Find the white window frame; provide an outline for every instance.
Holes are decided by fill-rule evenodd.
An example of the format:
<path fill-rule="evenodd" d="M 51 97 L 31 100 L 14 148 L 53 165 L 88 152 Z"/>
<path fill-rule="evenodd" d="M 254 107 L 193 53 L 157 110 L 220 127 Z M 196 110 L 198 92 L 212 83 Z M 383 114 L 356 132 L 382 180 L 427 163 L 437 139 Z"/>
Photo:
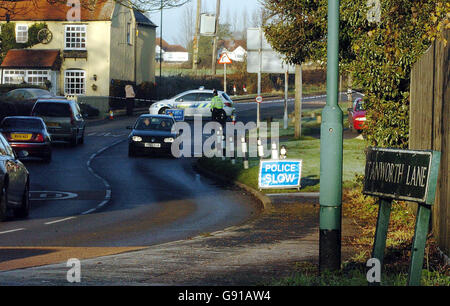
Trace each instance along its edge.
<path fill-rule="evenodd" d="M 85 95 L 86 93 L 86 71 L 78 69 L 69 69 L 64 71 L 64 93 L 67 95 Z M 83 80 L 80 82 L 73 81 L 72 83 L 76 85 L 78 84 L 81 86 L 77 89 L 73 90 L 68 90 L 71 89 L 67 86 L 69 85 L 68 79 L 69 77 L 74 78 L 79 78 Z M 73 74 L 80 73 L 81 75 L 77 76 Z M 69 74 L 72 74 L 72 75 L 68 77 Z"/>
<path fill-rule="evenodd" d="M 71 24 L 69 25 L 65 25 L 64 32 L 64 49 L 67 50 L 86 50 L 87 38 L 87 25 L 77 24 Z M 78 42 L 80 46 L 79 47 L 75 46 Z M 76 40 L 78 39 L 81 41 L 77 42 Z M 77 34 L 79 34 L 79 37 L 77 37 Z M 82 44 L 84 44 L 83 48 Z M 84 33 L 84 38 L 83 36 Z"/>
<path fill-rule="evenodd" d="M 15 30 L 16 42 L 17 43 L 27 43 L 28 41 L 28 25 L 26 24 L 16 24 Z"/>
<path fill-rule="evenodd" d="M 43 86 L 45 85 L 45 79 L 51 82 L 51 71 L 42 69 L 32 69 L 28 70 L 22 69 L 4 69 L 3 71 L 2 84 L 19 84 L 24 81 L 28 84 Z M 41 77 L 41 81 L 37 80 Z"/>

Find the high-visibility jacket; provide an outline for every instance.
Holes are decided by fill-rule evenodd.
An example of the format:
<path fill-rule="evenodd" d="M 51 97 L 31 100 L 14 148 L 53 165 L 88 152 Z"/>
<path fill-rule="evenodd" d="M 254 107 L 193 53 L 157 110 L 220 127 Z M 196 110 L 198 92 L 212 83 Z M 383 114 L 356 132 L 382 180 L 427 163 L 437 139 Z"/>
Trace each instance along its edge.
<path fill-rule="evenodd" d="M 211 109 L 223 109 L 224 105 L 223 101 L 222 100 L 219 96 L 214 96 L 211 101 L 210 106 Z"/>

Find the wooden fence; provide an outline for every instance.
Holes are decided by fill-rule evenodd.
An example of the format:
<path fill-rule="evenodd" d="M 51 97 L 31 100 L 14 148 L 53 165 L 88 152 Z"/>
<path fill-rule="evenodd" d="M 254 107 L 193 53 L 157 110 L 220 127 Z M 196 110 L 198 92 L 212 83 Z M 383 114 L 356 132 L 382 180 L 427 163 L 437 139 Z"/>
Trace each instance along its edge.
<path fill-rule="evenodd" d="M 411 75 L 410 118 L 410 132 L 409 149 L 431 149 L 442 152 L 435 203 L 433 207 L 432 222 L 433 233 L 442 251 L 448 256 L 450 252 L 450 183 L 449 179 L 450 163 L 450 152 L 449 148 L 450 140 L 450 92 L 449 88 L 450 70 L 449 61 L 450 31 L 446 30 L 445 36 L 448 42 L 446 46 L 441 42 L 434 43 L 413 67 Z"/>

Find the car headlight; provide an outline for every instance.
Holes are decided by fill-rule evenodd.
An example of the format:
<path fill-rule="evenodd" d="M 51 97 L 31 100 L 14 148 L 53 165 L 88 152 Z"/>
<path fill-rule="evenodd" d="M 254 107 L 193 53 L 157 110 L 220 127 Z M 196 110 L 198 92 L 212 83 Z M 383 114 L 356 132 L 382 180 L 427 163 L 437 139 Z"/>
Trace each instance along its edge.
<path fill-rule="evenodd" d="M 358 117 L 360 118 L 355 118 L 356 121 L 366 121 L 366 117 Z"/>
<path fill-rule="evenodd" d="M 133 135 L 132 140 L 136 142 L 141 142 L 142 141 L 142 137 L 138 136 L 134 136 Z"/>
<path fill-rule="evenodd" d="M 170 137 L 171 138 L 165 138 L 164 141 L 166 143 L 170 143 L 174 142 L 174 138 Z"/>

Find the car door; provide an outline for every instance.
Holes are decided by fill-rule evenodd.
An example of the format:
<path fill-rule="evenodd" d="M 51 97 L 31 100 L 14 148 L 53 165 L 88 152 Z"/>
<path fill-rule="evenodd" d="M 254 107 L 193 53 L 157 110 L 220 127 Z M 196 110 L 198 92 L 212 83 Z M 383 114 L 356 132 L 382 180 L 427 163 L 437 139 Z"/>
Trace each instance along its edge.
<path fill-rule="evenodd" d="M 22 183 L 23 175 L 21 169 L 24 165 L 19 161 L 17 160 L 15 155 L 12 149 L 2 135 L 0 135 L 0 153 L 1 157 L 5 160 L 5 165 L 7 172 L 9 180 L 8 189 L 8 202 L 15 204 L 20 203 L 22 195 L 23 190 L 24 189 L 20 187 L 25 185 Z"/>
<path fill-rule="evenodd" d="M 212 98 L 213 98 L 213 93 L 209 92 L 202 92 L 204 93 L 199 93 L 198 95 L 197 102 L 198 100 L 198 105 L 197 107 L 198 113 L 205 117 L 211 116 L 210 106 Z"/>
<path fill-rule="evenodd" d="M 81 111 L 78 104 L 74 101 L 72 103 L 71 101 L 71 106 L 75 121 L 77 126 L 78 136 L 81 137 L 82 137 L 84 131 L 85 125 L 84 127 L 85 123 L 84 120 L 82 116 Z"/>
<path fill-rule="evenodd" d="M 194 92 L 190 92 L 183 95 L 175 99 L 175 104 L 176 108 L 181 108 L 185 110 L 185 116 L 193 116 L 195 113 L 195 105 L 197 102 L 197 97 L 198 93 Z"/>

